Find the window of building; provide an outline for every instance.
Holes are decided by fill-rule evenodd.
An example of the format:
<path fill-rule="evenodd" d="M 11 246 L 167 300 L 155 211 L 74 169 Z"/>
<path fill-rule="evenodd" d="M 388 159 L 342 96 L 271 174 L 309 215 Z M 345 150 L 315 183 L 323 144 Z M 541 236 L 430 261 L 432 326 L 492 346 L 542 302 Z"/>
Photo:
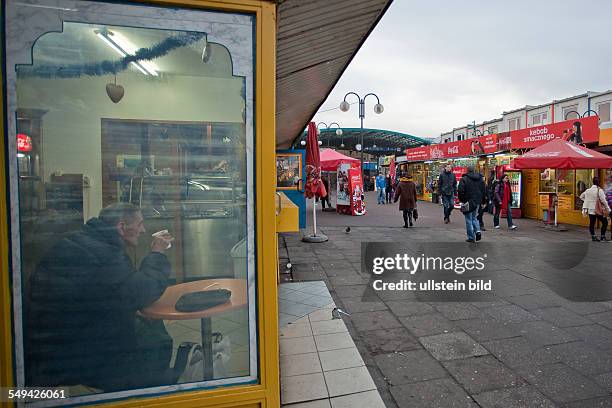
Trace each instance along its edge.
<path fill-rule="evenodd" d="M 70 398 L 56 404 L 91 404 L 97 401 L 197 388 L 252 383 L 258 378 L 256 301 L 254 135 L 255 15 L 74 0 L 55 0 L 50 8 L 46 0 L 6 1 L 5 73 L 8 86 L 7 100 L 9 171 L 14 258 L 12 280 L 14 307 L 16 386 L 69 387 Z"/>
<path fill-rule="evenodd" d="M 609 101 L 598 104 L 598 110 L 599 120 L 601 123 L 610 121 L 611 105 L 610 101 Z"/>
<path fill-rule="evenodd" d="M 498 126 L 494 125 L 496 126 L 489 126 L 487 129 L 489 134 L 496 134 L 498 131 Z"/>
<path fill-rule="evenodd" d="M 512 131 L 520 129 L 520 117 L 516 117 L 518 118 L 513 118 L 508 120 L 508 127 L 509 131 Z"/>
<path fill-rule="evenodd" d="M 578 104 L 574 104 L 574 105 L 567 106 L 562 108 L 562 112 L 564 120 L 578 119 L 579 117 L 578 108 Z"/>
<path fill-rule="evenodd" d="M 531 125 L 534 126 L 542 124 L 545 124 L 547 119 L 547 112 L 542 112 L 531 115 Z"/>

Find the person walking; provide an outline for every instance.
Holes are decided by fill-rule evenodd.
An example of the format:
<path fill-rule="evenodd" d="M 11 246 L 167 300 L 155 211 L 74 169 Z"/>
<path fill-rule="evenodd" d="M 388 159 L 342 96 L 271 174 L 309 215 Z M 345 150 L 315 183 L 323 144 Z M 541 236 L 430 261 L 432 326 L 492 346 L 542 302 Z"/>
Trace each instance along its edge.
<path fill-rule="evenodd" d="M 410 176 L 403 175 L 400 179 L 400 181 L 396 188 L 394 198 L 394 202 L 399 201 L 399 210 L 403 212 L 404 228 L 413 227 L 413 212 L 416 207 L 417 196 L 416 191 L 416 186 Z"/>
<path fill-rule="evenodd" d="M 589 231 L 593 241 L 598 242 L 598 241 L 607 242 L 605 235 L 608 223 L 608 217 L 610 213 L 610 207 L 606 199 L 603 189 L 599 187 L 599 177 L 594 177 L 592 181 L 594 184 L 580 195 L 580 199 L 583 200 L 583 206 L 582 208 L 583 214 L 588 214 L 589 218 Z M 598 219 L 601 223 L 601 231 L 600 238 L 599 240 L 595 234 L 595 224 Z"/>
<path fill-rule="evenodd" d="M 454 197 L 457 192 L 457 185 L 455 176 L 452 172 L 452 168 L 450 163 L 445 165 L 445 166 L 439 177 L 438 183 L 439 195 L 441 198 L 444 210 L 444 223 L 450 223 L 450 217 L 454 204 Z"/>
<path fill-rule="evenodd" d="M 607 183 L 605 191 L 606 195 L 606 199 L 609 207 L 612 208 L 612 175 L 609 175 L 607 179 Z M 612 222 L 610 228 L 611 232 L 611 236 L 610 240 L 612 240 Z M 611 222 L 612 220 L 612 214 L 610 214 Z"/>
<path fill-rule="evenodd" d="M 385 187 L 386 203 L 391 203 L 392 199 L 394 198 L 393 193 L 393 183 L 389 173 L 386 178 L 385 181 Z"/>
<path fill-rule="evenodd" d="M 506 216 L 509 230 L 513 230 L 517 228 L 517 226 L 513 224 L 511 207 L 512 199 L 512 193 L 508 174 L 503 174 L 500 182 L 496 185 L 494 193 L 494 203 L 495 207 L 494 220 L 494 229 L 500 229 L 499 220 L 502 209 L 506 211 Z"/>
<path fill-rule="evenodd" d="M 384 175 L 382 173 L 378 173 L 378 174 L 375 180 L 376 188 L 378 192 L 377 197 L 377 203 L 380 204 L 385 204 L 385 189 L 386 183 Z"/>
<path fill-rule="evenodd" d="M 490 173 L 489 178 L 487 182 L 487 193 L 488 203 L 486 211 L 491 214 L 495 213 L 494 212 L 494 203 L 495 187 L 499 182 L 497 179 L 495 170 L 491 170 Z"/>
<path fill-rule="evenodd" d="M 330 197 L 329 183 L 328 176 L 322 176 L 322 182 L 325 188 L 326 192 L 327 193 L 325 197 L 321 197 L 320 201 L 322 205 L 322 209 L 325 209 L 327 203 L 328 208 L 332 208 Z"/>
<path fill-rule="evenodd" d="M 473 166 L 468 166 L 467 173 L 463 175 L 459 183 L 458 192 L 458 197 L 461 203 L 463 213 L 465 218 L 467 237 L 466 242 L 472 243 L 481 240 L 481 232 L 480 225 L 477 219 L 478 208 L 485 202 L 485 184 L 481 174 L 476 172 Z"/>
<path fill-rule="evenodd" d="M 485 186 L 484 194 L 483 198 L 483 202 L 478 206 L 477 219 L 479 223 L 480 229 L 482 231 L 486 231 L 483 218 L 484 213 L 488 204 L 488 189 L 486 183 Z"/>

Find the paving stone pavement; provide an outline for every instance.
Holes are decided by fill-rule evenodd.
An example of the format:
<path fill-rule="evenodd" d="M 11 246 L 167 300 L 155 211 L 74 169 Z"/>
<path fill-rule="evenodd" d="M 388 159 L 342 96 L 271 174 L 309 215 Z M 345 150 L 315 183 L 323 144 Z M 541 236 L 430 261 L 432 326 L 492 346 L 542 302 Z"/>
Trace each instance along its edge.
<path fill-rule="evenodd" d="M 441 206 L 419 202 L 419 219 L 412 229 L 403 229 L 401 215 L 396 206 L 370 204 L 366 217 L 354 217 L 318 212 L 318 226 L 330 239 L 324 244 L 301 243 L 301 234 L 281 234 L 295 281 L 324 280 L 337 306 L 351 314 L 343 319 L 387 407 L 603 407 L 612 406 L 612 302 L 582 303 L 567 301 L 531 275 L 529 269 L 517 266 L 493 272 L 503 280 L 504 289 L 486 302 L 421 302 L 411 294 L 375 291 L 370 287 L 368 274 L 361 271 L 361 242 L 462 242 L 466 237 L 461 213 L 453 212 L 451 224 L 443 225 Z M 483 233 L 483 239 L 504 242 L 566 242 L 589 239 L 586 228 L 570 226 L 566 232 L 554 232 L 543 229 L 537 221 L 517 219 L 517 231 L 493 230 L 491 215 L 485 215 L 485 223 L 490 229 Z M 376 203 L 372 193 L 367 193 L 368 203 Z M 612 243 L 608 252 L 612 260 Z"/>

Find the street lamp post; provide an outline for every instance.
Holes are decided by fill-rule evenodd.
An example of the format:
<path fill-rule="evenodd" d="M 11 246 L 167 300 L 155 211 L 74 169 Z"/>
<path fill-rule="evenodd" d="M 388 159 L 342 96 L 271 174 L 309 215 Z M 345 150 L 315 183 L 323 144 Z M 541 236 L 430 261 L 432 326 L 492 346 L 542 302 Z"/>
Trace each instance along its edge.
<path fill-rule="evenodd" d="M 468 125 L 465 127 L 468 129 L 472 128 L 473 130 L 473 136 L 476 137 L 480 135 L 481 136 L 483 136 L 484 135 L 482 131 L 478 129 L 477 129 L 475 120 L 470 124 L 469 122 Z"/>
<path fill-rule="evenodd" d="M 365 101 L 368 96 L 372 96 L 376 98 L 377 102 L 374 106 L 374 111 L 376 114 L 380 114 L 384 111 L 384 107 L 380 102 L 379 98 L 376 94 L 372 93 L 368 93 L 362 99 L 357 93 L 353 92 L 348 92 L 345 96 L 339 107 L 341 111 L 346 112 L 350 109 L 350 104 L 346 100 L 349 95 L 353 95 L 357 97 L 359 102 L 359 115 L 361 124 L 361 128 L 363 131 L 363 123 L 365 116 Z M 363 183 L 363 166 L 364 162 L 363 157 L 363 152 L 364 148 L 363 143 L 363 132 L 362 130 L 360 135 L 361 167 L 361 177 Z"/>
<path fill-rule="evenodd" d="M 318 126 L 322 124 L 326 127 L 322 128 L 327 130 L 332 129 L 333 124 L 334 125 L 338 126 L 337 127 L 335 134 L 340 137 L 343 133 L 343 132 L 340 126 L 337 122 L 331 122 L 329 126 L 324 122 L 320 122 L 316 124 L 318 134 L 320 134 L 320 129 L 322 129 Z M 328 146 L 329 148 L 330 144 L 331 137 L 328 137 Z"/>

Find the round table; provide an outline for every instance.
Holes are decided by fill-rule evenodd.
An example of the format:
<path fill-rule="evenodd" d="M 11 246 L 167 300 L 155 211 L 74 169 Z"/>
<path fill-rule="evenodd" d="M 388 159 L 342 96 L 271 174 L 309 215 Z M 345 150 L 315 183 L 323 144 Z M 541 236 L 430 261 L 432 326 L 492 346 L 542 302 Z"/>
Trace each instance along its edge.
<path fill-rule="evenodd" d="M 158 300 L 140 311 L 143 316 L 153 319 L 178 320 L 201 319 L 201 328 L 204 363 L 204 380 L 213 379 L 212 331 L 211 317 L 247 306 L 247 281 L 243 279 L 206 279 L 169 286 Z M 205 310 L 193 312 L 178 312 L 175 307 L 176 303 L 181 296 L 187 293 L 218 289 L 226 289 L 231 291 L 231 296 L 228 302 Z"/>

